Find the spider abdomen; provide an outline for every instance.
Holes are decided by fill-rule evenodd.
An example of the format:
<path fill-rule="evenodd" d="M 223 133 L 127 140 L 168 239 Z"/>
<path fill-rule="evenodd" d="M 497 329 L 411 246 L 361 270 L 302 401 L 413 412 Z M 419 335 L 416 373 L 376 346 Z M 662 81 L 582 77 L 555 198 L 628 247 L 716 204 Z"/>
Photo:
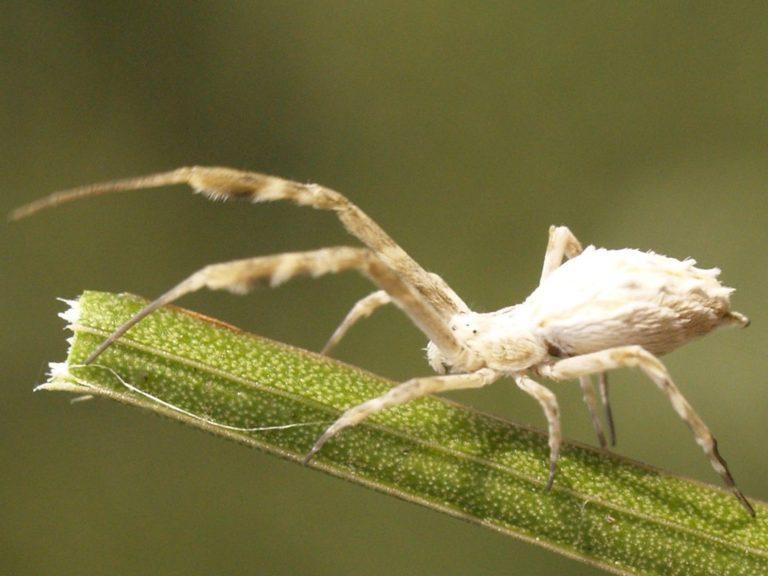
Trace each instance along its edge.
<path fill-rule="evenodd" d="M 718 282 L 719 269 L 698 269 L 692 259 L 682 261 L 653 253 L 630 249 L 615 250 L 599 249 L 590 246 L 580 255 L 566 262 L 552 273 L 528 298 L 522 305 L 539 335 L 553 348 L 567 355 L 585 354 L 617 346 L 636 344 L 657 355 L 664 354 L 722 325 L 746 322 L 746 318 L 730 310 L 730 296 L 733 290 Z"/>

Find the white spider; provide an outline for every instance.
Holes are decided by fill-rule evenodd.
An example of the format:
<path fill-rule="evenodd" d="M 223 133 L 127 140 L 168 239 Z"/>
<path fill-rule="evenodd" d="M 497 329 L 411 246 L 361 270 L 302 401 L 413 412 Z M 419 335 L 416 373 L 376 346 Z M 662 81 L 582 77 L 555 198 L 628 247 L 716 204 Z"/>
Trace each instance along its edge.
<path fill-rule="evenodd" d="M 265 278 L 273 287 L 299 274 L 320 275 L 354 269 L 369 277 L 380 289 L 356 303 L 323 350 L 328 352 L 354 323 L 390 301 L 399 307 L 430 340 L 426 349 L 430 366 L 440 375 L 410 379 L 380 396 L 348 409 L 324 432 L 307 455 L 305 463 L 335 434 L 379 411 L 430 394 L 450 390 L 482 387 L 507 376 L 541 405 L 549 425 L 550 468 L 546 489 L 552 486 L 561 442 L 559 410 L 554 393 L 530 377 L 530 373 L 554 380 L 578 379 L 601 445 L 607 445 L 597 413 L 597 400 L 590 376 L 598 374 L 602 401 L 607 413 L 611 442 L 615 442 L 605 371 L 626 367 L 639 367 L 667 396 L 675 411 L 686 422 L 714 468 L 749 513 L 754 516 L 754 510 L 735 483 L 709 429 L 681 393 L 658 357 L 723 325 L 749 325 L 746 316 L 730 310 L 729 296 L 733 290 L 718 283 L 718 269 L 698 270 L 693 259 L 684 261 L 631 249 L 609 250 L 589 246 L 584 250 L 567 227 L 551 227 L 539 286 L 523 303 L 489 313 L 473 312 L 440 277 L 424 270 L 365 213 L 338 192 L 313 184 L 302 184 L 262 174 L 217 167 L 187 167 L 160 174 L 88 186 L 59 192 L 14 211 L 15 220 L 43 208 L 86 196 L 184 183 L 212 199 L 244 198 L 255 202 L 283 200 L 335 212 L 348 231 L 368 247 L 340 247 L 259 257 L 209 265 L 196 272 L 151 303 L 113 333 L 87 359 L 88 364 L 146 315 L 186 294 L 204 288 L 244 293 Z"/>

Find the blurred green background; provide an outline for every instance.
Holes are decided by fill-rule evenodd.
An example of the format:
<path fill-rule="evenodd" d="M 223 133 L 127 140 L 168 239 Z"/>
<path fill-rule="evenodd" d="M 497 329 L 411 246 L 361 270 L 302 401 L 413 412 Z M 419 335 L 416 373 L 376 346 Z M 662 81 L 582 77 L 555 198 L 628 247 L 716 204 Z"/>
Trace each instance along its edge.
<path fill-rule="evenodd" d="M 380 222 L 424 266 L 443 275 L 471 306 L 487 311 L 522 300 L 536 284 L 550 224 L 568 224 L 585 244 L 643 248 L 724 268 L 723 282 L 738 288 L 733 304 L 754 320 L 749 331 L 722 331 L 675 353 L 666 360 L 676 380 L 715 432 L 741 486 L 750 497 L 768 498 L 766 470 L 768 295 L 765 247 L 768 243 L 768 10 L 764 3 L 560 2 L 133 2 L 51 3 L 35 1 L 3 3 L 0 170 L 2 212 L 54 189 L 197 163 L 229 165 L 325 184 L 344 192 Z M 63 360 L 66 347 L 56 297 L 73 297 L 86 288 L 156 295 L 207 262 L 350 242 L 331 215 L 285 205 L 212 204 L 179 189 L 114 196 L 41 214 L 30 221 L 0 226 L 3 381 L 0 403 L 0 574 L 489 574 L 590 575 L 597 570 L 499 535 L 106 401 L 70 405 L 67 396 L 31 393 L 50 360 Z M 188 296 L 181 304 L 266 336 L 318 350 L 352 303 L 371 289 L 363 279 L 347 275 L 294 283 L 243 298 L 221 293 Z M 641 376 L 624 370 L 612 380 L 620 453 L 709 483 L 718 480 L 665 399 Z M 395 379 L 428 373 L 421 334 L 392 308 L 353 330 L 337 356 Z M 452 394 L 453 398 L 513 420 L 543 426 L 539 408 L 505 381 L 487 390 Z M 594 442 L 577 385 L 557 383 L 567 437 Z"/>

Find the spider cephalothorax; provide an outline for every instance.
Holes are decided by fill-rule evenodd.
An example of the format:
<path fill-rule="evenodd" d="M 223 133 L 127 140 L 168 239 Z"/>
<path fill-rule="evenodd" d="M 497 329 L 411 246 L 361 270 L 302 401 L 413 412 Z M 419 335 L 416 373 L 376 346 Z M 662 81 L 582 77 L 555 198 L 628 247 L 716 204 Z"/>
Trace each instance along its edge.
<path fill-rule="evenodd" d="M 348 409 L 324 432 L 307 455 L 307 463 L 333 435 L 379 411 L 432 393 L 485 386 L 507 376 L 540 404 L 549 424 L 550 471 L 546 486 L 552 486 L 561 440 L 559 409 L 554 393 L 530 377 L 536 375 L 555 380 L 578 379 L 601 446 L 608 445 L 597 413 L 598 401 L 590 376 L 597 375 L 612 445 L 615 439 L 605 372 L 622 367 L 639 367 L 669 399 L 675 411 L 686 422 L 714 468 L 751 516 L 755 511 L 736 486 L 708 428 L 680 392 L 658 357 L 720 326 L 749 324 L 745 316 L 730 310 L 730 290 L 717 281 L 718 269 L 700 270 L 691 259 L 683 261 L 632 249 L 614 250 L 583 248 L 567 227 L 551 227 L 539 285 L 523 303 L 491 313 L 474 313 L 440 277 L 423 269 L 365 213 L 338 192 L 313 184 L 302 184 L 267 175 L 224 168 L 190 167 L 159 174 L 83 187 L 57 193 L 13 212 L 16 219 L 46 207 L 86 196 L 184 183 L 212 199 L 247 199 L 255 202 L 285 200 L 335 213 L 347 229 L 367 247 L 331 247 L 314 251 L 264 256 L 206 266 L 158 298 L 113 333 L 89 358 L 90 362 L 146 315 L 190 292 L 205 288 L 244 293 L 264 279 L 274 286 L 302 273 L 314 276 L 354 269 L 371 279 L 380 289 L 357 302 L 323 349 L 328 353 L 353 324 L 389 302 L 398 306 L 429 339 L 426 356 L 438 375 L 411 379 L 380 396 Z"/>

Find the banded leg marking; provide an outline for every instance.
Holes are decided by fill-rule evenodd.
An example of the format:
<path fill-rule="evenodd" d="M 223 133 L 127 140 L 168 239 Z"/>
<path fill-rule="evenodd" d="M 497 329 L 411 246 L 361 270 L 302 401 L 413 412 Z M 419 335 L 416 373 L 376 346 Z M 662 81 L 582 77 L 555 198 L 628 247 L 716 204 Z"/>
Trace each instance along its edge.
<path fill-rule="evenodd" d="M 161 187 L 178 184 L 187 184 L 195 190 L 212 199 L 248 199 L 254 202 L 286 200 L 296 204 L 334 212 L 347 230 L 373 251 L 381 262 L 397 273 L 403 281 L 417 291 L 446 322 L 455 313 L 469 311 L 468 307 L 439 276 L 427 272 L 400 247 L 381 227 L 358 207 L 340 193 L 316 184 L 304 184 L 264 174 L 221 167 L 206 167 L 195 166 L 179 168 L 169 172 L 90 185 L 57 192 L 12 211 L 10 218 L 15 220 L 26 217 L 42 209 L 55 206 L 78 199 L 111 193 Z"/>
<path fill-rule="evenodd" d="M 268 279 L 270 285 L 274 287 L 300 274 L 307 274 L 315 277 L 330 273 L 336 273 L 352 269 L 360 271 L 387 292 L 391 298 L 429 338 L 448 354 L 459 354 L 460 347 L 447 325 L 423 299 L 386 266 L 381 263 L 367 248 L 334 247 L 306 252 L 289 253 L 251 258 L 209 265 L 199 270 L 146 306 L 133 317 L 118 328 L 90 355 L 85 363 L 90 363 L 134 325 L 149 314 L 187 294 L 205 288 L 213 290 L 226 290 L 239 294 L 246 293 L 260 281 Z"/>
<path fill-rule="evenodd" d="M 725 461 L 719 453 L 716 440 L 706 425 L 674 383 L 668 371 L 660 360 L 640 346 L 623 346 L 561 360 L 550 366 L 543 367 L 540 371 L 542 375 L 557 380 L 570 379 L 624 367 L 636 367 L 641 369 L 667 396 L 674 409 L 691 430 L 697 443 L 706 454 L 712 466 L 750 515 L 755 516 L 755 510 L 736 485 Z"/>

